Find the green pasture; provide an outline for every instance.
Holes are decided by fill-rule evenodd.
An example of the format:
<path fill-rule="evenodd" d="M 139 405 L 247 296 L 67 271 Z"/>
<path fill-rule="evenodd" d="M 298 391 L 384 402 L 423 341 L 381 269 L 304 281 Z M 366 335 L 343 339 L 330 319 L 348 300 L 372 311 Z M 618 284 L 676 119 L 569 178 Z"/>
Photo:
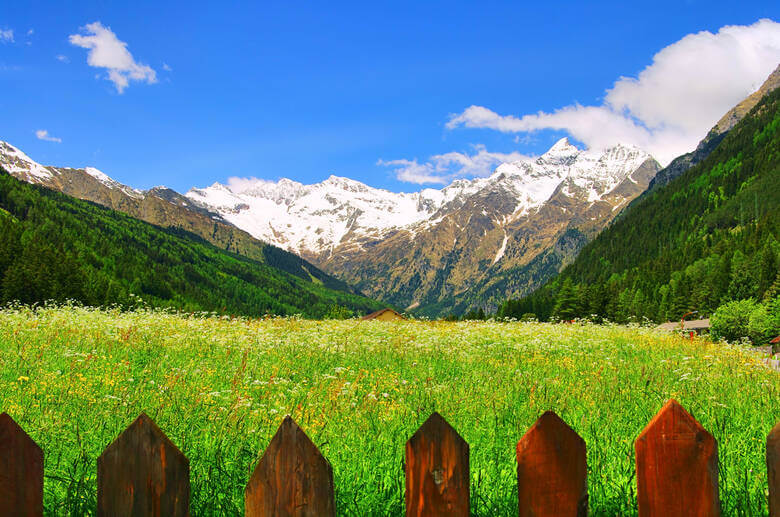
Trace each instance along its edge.
<path fill-rule="evenodd" d="M 0 411 L 7 411 L 45 450 L 45 514 L 50 515 L 90 515 L 96 508 L 96 457 L 142 410 L 149 414 L 191 461 L 192 516 L 243 515 L 243 490 L 251 469 L 286 414 L 291 414 L 333 465 L 339 515 L 403 515 L 403 458 L 405 441 L 434 410 L 440 412 L 470 444 L 472 514 L 481 516 L 516 515 L 515 443 L 545 410 L 554 409 L 587 443 L 590 515 L 636 515 L 633 440 L 668 398 L 678 399 L 719 441 L 720 495 L 725 515 L 766 515 L 765 436 L 780 418 L 780 376 L 740 347 L 697 340 L 693 342 L 640 327 L 498 322 L 410 322 L 314 321 L 291 318 L 229 319 L 207 315 L 186 316 L 154 311 L 123 312 L 67 307 L 37 309 L 11 308 L 0 312 Z"/>

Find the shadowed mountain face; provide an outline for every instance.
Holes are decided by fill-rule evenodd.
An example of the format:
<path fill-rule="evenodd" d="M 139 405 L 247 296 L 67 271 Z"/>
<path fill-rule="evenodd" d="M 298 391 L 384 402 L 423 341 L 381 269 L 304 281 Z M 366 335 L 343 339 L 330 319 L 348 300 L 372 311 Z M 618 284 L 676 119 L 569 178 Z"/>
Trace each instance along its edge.
<path fill-rule="evenodd" d="M 186 196 L 198 205 L 215 213 L 257 237 L 290 249 L 335 275 L 355 285 L 366 294 L 427 315 L 438 315 L 475 306 L 493 308 L 508 296 L 526 293 L 557 272 L 630 201 L 643 191 L 660 167 L 648 154 L 632 146 L 619 145 L 601 152 L 581 151 L 563 139 L 538 159 L 503 164 L 488 178 L 457 181 L 442 190 L 427 189 L 413 194 L 397 194 L 372 188 L 355 181 L 333 177 L 320 184 L 304 185 L 284 179 L 276 183 L 260 181 L 239 191 L 223 185 L 191 190 Z"/>

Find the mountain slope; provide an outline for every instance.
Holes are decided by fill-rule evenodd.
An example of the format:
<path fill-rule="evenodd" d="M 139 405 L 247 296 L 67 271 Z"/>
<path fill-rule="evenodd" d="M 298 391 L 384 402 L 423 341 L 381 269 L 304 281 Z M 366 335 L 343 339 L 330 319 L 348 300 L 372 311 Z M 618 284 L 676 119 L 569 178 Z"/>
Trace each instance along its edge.
<path fill-rule="evenodd" d="M 91 167 L 73 168 L 42 166 L 10 144 L 0 141 L 0 166 L 16 178 L 27 182 L 44 186 L 84 200 L 91 201 L 125 213 L 139 219 L 156 225 L 185 231 L 197 235 L 218 247 L 270 265 L 306 280 L 312 280 L 330 288 L 356 293 L 355 289 L 295 255 L 256 239 L 226 221 L 217 213 L 204 209 L 178 193 L 165 187 L 156 187 L 146 191 L 137 190 L 117 182 L 99 170 Z"/>
<path fill-rule="evenodd" d="M 708 133 L 695 150 L 675 158 L 670 164 L 659 172 L 649 185 L 648 192 L 666 184 L 683 174 L 686 170 L 700 162 L 710 154 L 718 145 L 729 131 L 765 96 L 780 86 L 780 64 L 758 90 L 747 97 L 724 115 Z"/>
<path fill-rule="evenodd" d="M 518 317 L 531 312 L 542 318 L 553 316 L 566 318 L 594 314 L 618 321 L 644 317 L 659 321 L 678 318 L 687 310 L 697 310 L 700 316 L 707 316 L 726 301 L 749 298 L 760 299 L 777 295 L 780 289 L 780 106 L 780 88 L 765 95 L 725 136 L 716 148 L 702 161 L 665 185 L 656 189 L 627 209 L 621 217 L 584 248 L 575 261 L 554 280 L 525 299 L 504 303 L 501 314 Z"/>
<path fill-rule="evenodd" d="M 329 289 L 310 279 L 305 280 L 260 262 L 222 250 L 181 229 L 165 229 L 146 223 L 122 213 L 51 190 L 15 179 L 0 168 L 0 302 L 18 300 L 26 303 L 72 299 L 91 305 L 108 305 L 135 306 L 141 301 L 156 307 L 169 307 L 190 311 L 205 311 L 252 316 L 299 313 L 313 317 L 322 317 L 337 305 L 359 312 L 375 310 L 380 306 L 377 302 L 352 294 Z"/>
<path fill-rule="evenodd" d="M 358 182 L 333 176 L 321 184 L 305 185 L 284 179 L 278 182 L 257 181 L 238 188 L 216 184 L 204 189 L 192 189 L 187 195 L 192 201 L 261 239 L 293 251 L 352 284 L 368 295 L 433 316 L 475 305 L 494 307 L 508 295 L 528 292 L 556 272 L 625 205 L 644 190 L 660 166 L 650 156 L 635 147 L 619 145 L 600 153 L 578 150 L 564 138 L 538 159 L 502 164 L 491 177 L 472 180 L 458 180 L 441 190 L 427 189 L 411 194 L 397 194 L 372 188 Z M 547 255 L 546 267 L 534 266 L 535 258 Z"/>

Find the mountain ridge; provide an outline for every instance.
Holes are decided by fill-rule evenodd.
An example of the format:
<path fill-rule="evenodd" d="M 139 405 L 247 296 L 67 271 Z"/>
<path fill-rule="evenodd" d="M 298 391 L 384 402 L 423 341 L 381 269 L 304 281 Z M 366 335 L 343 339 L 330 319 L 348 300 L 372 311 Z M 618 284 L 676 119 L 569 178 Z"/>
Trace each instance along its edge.
<path fill-rule="evenodd" d="M 668 183 L 681 175 L 688 169 L 702 161 L 716 148 L 726 135 L 762 98 L 780 86 L 780 63 L 756 91 L 752 93 L 724 114 L 699 143 L 694 150 L 677 157 L 659 172 L 649 185 L 647 193 L 651 192 L 655 189 Z"/>

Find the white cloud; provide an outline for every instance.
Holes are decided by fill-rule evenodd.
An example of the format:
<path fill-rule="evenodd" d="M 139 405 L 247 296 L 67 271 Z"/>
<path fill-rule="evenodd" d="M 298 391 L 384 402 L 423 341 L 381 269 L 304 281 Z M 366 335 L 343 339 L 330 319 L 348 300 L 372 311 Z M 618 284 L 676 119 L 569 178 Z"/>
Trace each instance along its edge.
<path fill-rule="evenodd" d="M 76 46 L 88 49 L 87 62 L 92 67 L 108 69 L 107 78 L 114 83 L 118 93 L 122 93 L 128 86 L 130 81 L 146 81 L 148 85 L 157 82 L 156 73 L 150 66 L 135 61 L 132 55 L 127 49 L 127 44 L 117 38 L 116 34 L 99 22 L 94 22 L 81 29 L 87 34 L 76 34 L 68 36 L 70 43 Z"/>
<path fill-rule="evenodd" d="M 14 31 L 11 29 L 0 29 L 0 42 L 6 43 L 13 43 L 14 41 Z"/>
<path fill-rule="evenodd" d="M 69 63 L 69 61 L 70 61 L 68 57 L 62 54 L 60 54 L 56 56 L 56 58 L 57 60 L 64 63 Z"/>
<path fill-rule="evenodd" d="M 603 104 L 596 106 L 569 105 L 549 113 L 543 112 L 521 116 L 502 116 L 483 106 L 471 106 L 459 114 L 451 116 L 446 128 L 464 127 L 493 129 L 504 132 L 526 133 L 544 129 L 562 130 L 591 148 L 602 148 L 620 141 L 635 144 L 647 150 L 663 163 L 667 163 L 676 156 L 692 150 L 723 114 L 759 87 L 780 61 L 780 23 L 765 19 L 748 26 L 724 26 L 715 34 L 705 31 L 688 35 L 658 52 L 651 63 L 634 78 L 621 77 L 607 90 Z"/>
<path fill-rule="evenodd" d="M 36 137 L 41 140 L 52 142 L 60 143 L 62 142 L 61 138 L 56 137 L 49 135 L 48 131 L 43 129 L 35 131 Z"/>
<path fill-rule="evenodd" d="M 434 172 L 433 165 L 429 163 L 419 164 L 417 159 L 412 160 L 402 159 L 390 160 L 386 161 L 381 159 L 377 161 L 377 165 L 390 167 L 394 167 L 394 172 L 398 180 L 418 184 L 444 184 L 447 180 Z"/>
<path fill-rule="evenodd" d="M 392 167 L 397 179 L 401 181 L 419 184 L 446 184 L 456 178 L 489 176 L 499 164 L 529 158 L 517 152 L 507 153 L 488 152 L 484 145 L 475 145 L 475 153 L 471 154 L 456 152 L 450 152 L 432 156 L 426 161 L 420 164 L 416 159 L 379 160 L 376 165 Z"/>
<path fill-rule="evenodd" d="M 167 63 L 163 63 L 162 67 L 163 69 L 164 70 L 168 72 L 172 72 L 172 69 Z"/>
<path fill-rule="evenodd" d="M 32 36 L 34 33 L 34 28 L 33 30 L 32 28 L 27 31 L 27 36 Z"/>
<path fill-rule="evenodd" d="M 258 186 L 267 185 L 274 185 L 273 181 L 266 180 L 254 177 L 236 177 L 235 176 L 227 178 L 227 187 L 233 192 L 239 194 L 252 189 Z"/>

